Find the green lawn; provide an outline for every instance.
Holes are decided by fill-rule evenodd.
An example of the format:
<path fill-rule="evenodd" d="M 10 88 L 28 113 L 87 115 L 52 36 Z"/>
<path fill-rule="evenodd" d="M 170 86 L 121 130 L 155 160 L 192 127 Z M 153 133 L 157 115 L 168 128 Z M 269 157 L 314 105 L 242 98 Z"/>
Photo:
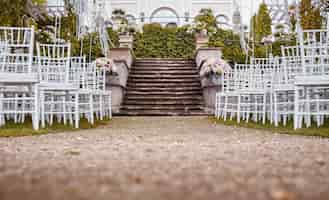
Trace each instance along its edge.
<path fill-rule="evenodd" d="M 13 122 L 7 122 L 6 125 L 0 128 L 0 137 L 10 137 L 29 136 L 47 134 L 52 133 L 67 132 L 71 132 L 86 129 L 90 129 L 95 128 L 109 124 L 110 120 L 105 120 L 101 121 L 97 120 L 94 125 L 89 124 L 86 119 L 82 119 L 80 122 L 80 127 L 79 129 L 75 129 L 75 128 L 69 125 L 65 125 L 57 123 L 50 127 L 46 127 L 45 129 L 41 129 L 37 131 L 33 130 L 31 120 L 25 120 L 27 121 L 23 124 L 16 124 Z"/>
<path fill-rule="evenodd" d="M 281 124 L 278 128 L 268 122 L 265 124 L 252 122 L 246 123 L 245 121 L 241 121 L 240 125 L 234 120 L 230 120 L 224 121 L 221 119 L 217 120 L 216 118 L 212 117 L 211 120 L 215 123 L 231 126 L 232 126 L 257 129 L 271 131 L 277 133 L 293 135 L 313 136 L 317 136 L 329 138 L 329 122 L 325 123 L 325 125 L 319 128 L 315 126 L 315 125 L 310 128 L 304 128 L 296 130 L 293 129 L 293 123 L 292 121 L 288 122 L 287 126 L 285 127 L 284 128 Z"/>

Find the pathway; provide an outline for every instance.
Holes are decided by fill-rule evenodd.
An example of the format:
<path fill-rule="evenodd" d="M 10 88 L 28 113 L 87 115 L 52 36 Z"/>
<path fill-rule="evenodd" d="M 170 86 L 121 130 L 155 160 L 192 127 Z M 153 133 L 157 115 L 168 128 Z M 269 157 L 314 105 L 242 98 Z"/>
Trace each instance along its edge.
<path fill-rule="evenodd" d="M 270 199 L 286 200 L 293 199 L 329 199 L 329 140 L 312 137 L 293 136 L 265 133 L 259 131 L 214 125 L 205 117 L 165 118 L 115 118 L 110 126 L 95 130 L 88 130 L 79 132 L 16 138 L 0 138 L 0 200 L 8 200 L 56 200 L 60 199 L 77 200 L 83 199 L 102 200 L 132 199 L 145 200 L 153 200 L 172 199 L 176 200 L 241 199 L 257 199 L 261 200 Z"/>

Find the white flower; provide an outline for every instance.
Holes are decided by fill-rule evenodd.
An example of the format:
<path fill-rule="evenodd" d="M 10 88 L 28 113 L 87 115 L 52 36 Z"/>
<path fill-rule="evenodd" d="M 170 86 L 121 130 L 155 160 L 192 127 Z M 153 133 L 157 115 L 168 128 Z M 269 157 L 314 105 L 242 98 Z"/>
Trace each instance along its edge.
<path fill-rule="evenodd" d="M 227 62 L 220 58 L 208 58 L 204 63 L 201 70 L 200 71 L 200 76 L 206 76 L 212 74 L 220 75 L 224 73 L 226 71 L 230 70 L 231 68 L 229 64 Z"/>
<path fill-rule="evenodd" d="M 112 73 L 116 73 L 117 72 L 117 68 L 113 60 L 108 58 L 102 57 L 104 58 L 97 58 L 96 61 L 96 66 L 99 67 L 104 68 L 108 71 Z"/>

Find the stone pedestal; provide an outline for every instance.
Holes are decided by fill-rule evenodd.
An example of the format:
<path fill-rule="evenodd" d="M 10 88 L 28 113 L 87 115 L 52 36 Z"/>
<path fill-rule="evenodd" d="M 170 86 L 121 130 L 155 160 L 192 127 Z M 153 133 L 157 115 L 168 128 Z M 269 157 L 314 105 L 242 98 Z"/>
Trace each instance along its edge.
<path fill-rule="evenodd" d="M 207 47 L 209 42 L 209 37 L 207 36 L 201 35 L 197 35 L 195 39 L 196 41 L 196 48 L 197 50 L 203 47 Z"/>
<path fill-rule="evenodd" d="M 222 52 L 221 48 L 215 47 L 202 47 L 198 49 L 197 48 L 196 54 L 196 58 L 195 56 L 197 67 L 200 69 L 202 67 L 202 63 L 206 60 L 212 58 L 220 59 L 222 56 Z"/>
<path fill-rule="evenodd" d="M 124 61 L 126 62 L 129 70 L 134 61 L 134 55 L 131 49 L 127 47 L 124 48 L 112 48 L 108 54 L 110 59 L 115 60 L 113 61 L 118 60 Z"/>
<path fill-rule="evenodd" d="M 119 44 L 121 48 L 128 48 L 132 49 L 133 47 L 133 43 L 134 39 L 132 35 L 119 35 Z"/>
<path fill-rule="evenodd" d="M 134 61 L 134 57 L 130 48 L 115 48 L 110 50 L 109 54 L 109 58 L 113 60 L 117 68 L 117 75 L 113 75 L 107 74 L 106 79 L 106 84 L 107 90 L 111 90 L 112 92 L 112 110 L 114 114 L 119 113 L 120 109 L 121 106 L 125 95 L 129 72 L 132 65 Z"/>
<path fill-rule="evenodd" d="M 211 75 L 207 76 L 205 76 L 201 77 L 201 82 L 203 93 L 205 104 L 207 111 L 214 111 L 215 107 L 216 99 L 216 93 L 222 91 L 221 78 L 221 76 Z M 202 47 L 197 50 L 195 59 L 196 61 L 197 66 L 199 70 L 200 71 L 204 62 L 208 59 L 209 59 L 213 58 L 218 59 L 222 57 L 222 52 L 220 48 L 208 48 Z"/>

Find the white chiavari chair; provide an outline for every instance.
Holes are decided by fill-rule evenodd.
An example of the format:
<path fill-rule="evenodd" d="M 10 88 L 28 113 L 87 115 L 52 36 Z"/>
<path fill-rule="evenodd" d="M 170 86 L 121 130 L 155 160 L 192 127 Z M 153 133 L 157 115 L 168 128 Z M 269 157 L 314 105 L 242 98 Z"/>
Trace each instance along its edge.
<path fill-rule="evenodd" d="M 0 27 L 0 41 L 5 45 L 1 45 L 2 53 L 0 60 L 0 124 L 4 125 L 7 120 L 12 120 L 16 123 L 24 123 L 26 116 L 32 116 L 33 129 L 39 129 L 39 103 L 38 86 L 39 80 L 38 73 L 32 72 L 32 64 L 34 48 L 34 28 L 4 27 Z"/>

